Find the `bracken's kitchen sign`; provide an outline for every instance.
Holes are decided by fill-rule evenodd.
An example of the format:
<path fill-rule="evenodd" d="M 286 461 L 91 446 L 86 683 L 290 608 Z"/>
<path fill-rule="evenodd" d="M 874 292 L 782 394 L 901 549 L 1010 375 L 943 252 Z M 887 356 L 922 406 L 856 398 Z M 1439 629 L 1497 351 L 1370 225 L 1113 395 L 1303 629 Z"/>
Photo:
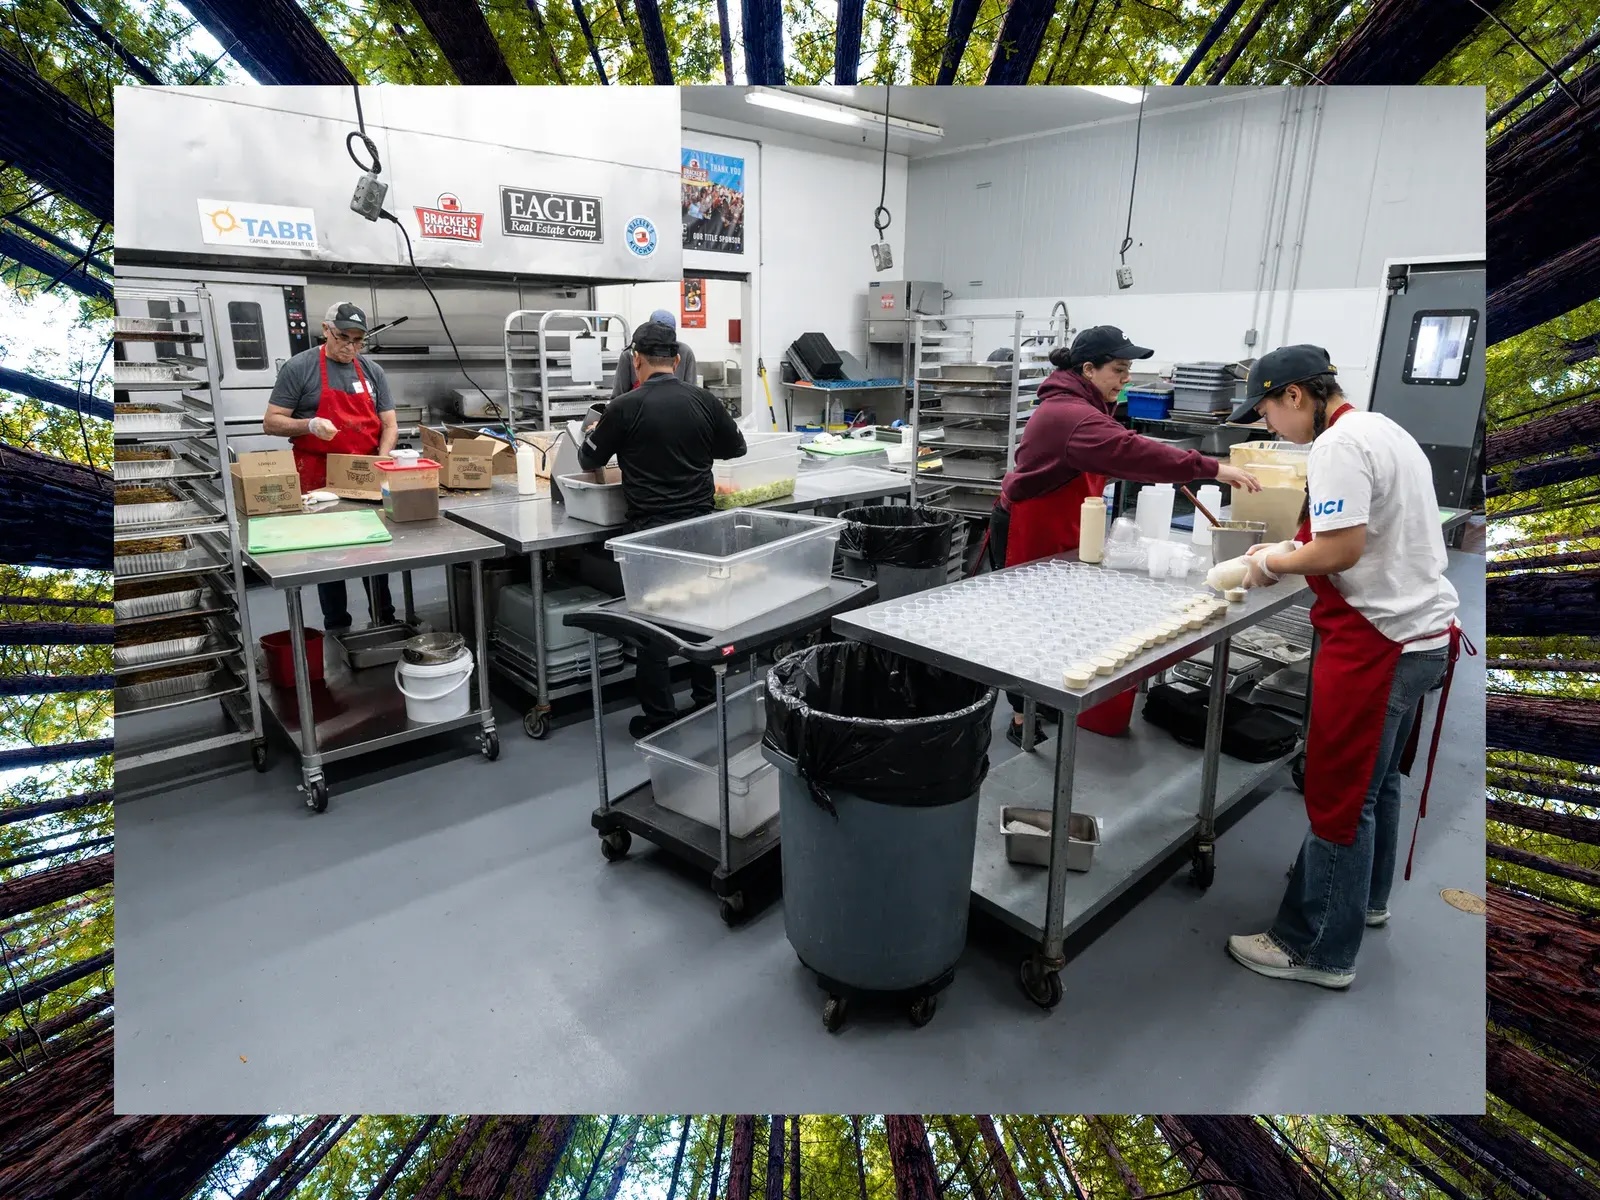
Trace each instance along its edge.
<path fill-rule="evenodd" d="M 604 242 L 601 199 L 593 197 L 502 186 L 500 190 L 502 229 L 505 235 L 584 243 Z"/>
<path fill-rule="evenodd" d="M 459 241 L 481 243 L 484 214 L 462 211 L 458 197 L 450 193 L 439 195 L 435 207 L 414 206 L 421 237 L 425 239 Z"/>

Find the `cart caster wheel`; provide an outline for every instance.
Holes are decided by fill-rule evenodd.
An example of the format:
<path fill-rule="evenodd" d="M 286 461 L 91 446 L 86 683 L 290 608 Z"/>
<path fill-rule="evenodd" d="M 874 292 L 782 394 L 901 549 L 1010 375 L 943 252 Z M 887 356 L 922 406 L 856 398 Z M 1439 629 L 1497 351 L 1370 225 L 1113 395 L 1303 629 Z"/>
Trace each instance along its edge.
<path fill-rule="evenodd" d="M 825 1029 L 830 1032 L 838 1032 L 844 1025 L 847 1013 L 847 1003 L 844 997 L 838 996 L 829 996 L 823 1008 L 823 1024 Z"/>
<path fill-rule="evenodd" d="M 742 892 L 735 892 L 721 898 L 719 908 L 722 920 L 730 927 L 736 926 L 742 922 L 746 913 L 746 903 Z"/>
<path fill-rule="evenodd" d="M 1304 793 L 1306 756 L 1302 754 L 1296 757 L 1291 767 L 1291 776 L 1295 788 Z"/>
<path fill-rule="evenodd" d="M 324 813 L 327 809 L 329 801 L 329 789 L 325 780 L 318 780 L 306 789 L 306 805 L 317 813 Z"/>
<path fill-rule="evenodd" d="M 910 1019 L 913 1026 L 919 1028 L 924 1026 L 932 1019 L 936 1012 L 937 1002 L 934 996 L 921 997 L 912 1003 L 909 1012 Z"/>
<path fill-rule="evenodd" d="M 1048 969 L 1036 956 L 1030 956 L 1021 964 L 1020 977 L 1024 991 L 1035 1004 L 1048 1010 L 1057 1006 L 1062 999 L 1063 989 L 1058 971 Z"/>
<path fill-rule="evenodd" d="M 1191 865 L 1191 878 L 1194 884 L 1202 889 L 1208 889 L 1214 881 L 1215 869 L 1215 845 L 1208 844 L 1196 848 Z"/>
<path fill-rule="evenodd" d="M 625 858 L 631 847 L 631 834 L 625 830 L 618 830 L 601 836 L 601 849 L 603 857 L 609 862 L 617 862 Z"/>
<path fill-rule="evenodd" d="M 252 742 L 251 753 L 251 758 L 254 769 L 260 772 L 266 772 L 269 767 L 269 756 L 267 743 L 263 742 Z"/>
<path fill-rule="evenodd" d="M 490 732 L 482 736 L 482 752 L 485 758 L 491 762 L 497 761 L 500 754 L 500 748 L 497 732 Z"/>
<path fill-rule="evenodd" d="M 544 740 L 551 732 L 549 716 L 532 709 L 523 718 L 523 728 L 528 737 L 537 740 Z"/>

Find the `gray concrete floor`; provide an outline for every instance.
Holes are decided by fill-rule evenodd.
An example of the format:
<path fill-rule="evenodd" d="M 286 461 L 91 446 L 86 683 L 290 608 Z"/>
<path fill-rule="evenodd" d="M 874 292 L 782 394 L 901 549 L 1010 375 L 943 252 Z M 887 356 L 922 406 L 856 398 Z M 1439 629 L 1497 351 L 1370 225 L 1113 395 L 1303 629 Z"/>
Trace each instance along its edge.
<path fill-rule="evenodd" d="M 281 747 L 267 776 L 226 764 L 118 801 L 118 1016 L 116 1106 L 119 1112 L 936 1111 L 1481 1112 L 1484 1092 L 1484 921 L 1445 905 L 1440 889 L 1484 890 L 1482 659 L 1465 659 L 1458 671 L 1428 819 L 1423 822 L 1413 880 L 1397 884 L 1391 927 L 1368 934 L 1348 993 L 1262 979 L 1233 964 L 1222 947 L 1229 933 L 1258 931 L 1269 922 L 1306 825 L 1300 795 L 1286 787 L 1267 796 L 1219 841 L 1217 883 L 1201 894 L 1176 870 L 1068 963 L 1063 1004 L 1049 1015 L 1027 1002 L 1014 980 L 1021 947 L 980 926 L 931 1025 L 914 1031 L 899 1012 L 857 1012 L 838 1036 L 820 1028 L 821 993 L 789 948 L 776 904 L 736 931 L 724 928 L 706 886 L 639 842 L 624 864 L 606 865 L 587 819 L 596 801 L 589 725 L 578 723 L 537 744 L 521 735 L 513 705 L 500 702 L 503 757 L 487 764 L 465 734 L 380 766 L 358 762 L 336 773 L 331 810 L 310 815 L 294 791 L 298 773 Z M 1482 557 L 1452 555 L 1467 630 L 1482 645 Z M 645 777 L 619 713 L 608 718 L 614 790 Z M 260 630 L 283 626 L 281 600 L 257 595 Z M 995 759 L 1016 753 L 999 735 L 998 713 Z"/>

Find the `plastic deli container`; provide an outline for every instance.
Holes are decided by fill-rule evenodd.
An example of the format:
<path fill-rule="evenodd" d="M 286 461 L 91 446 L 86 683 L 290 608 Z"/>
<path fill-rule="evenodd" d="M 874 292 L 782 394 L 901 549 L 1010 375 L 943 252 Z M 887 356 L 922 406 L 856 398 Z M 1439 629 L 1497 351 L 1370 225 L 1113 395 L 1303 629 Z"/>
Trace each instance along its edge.
<path fill-rule="evenodd" d="M 747 454 L 742 458 L 731 460 L 716 460 L 713 465 L 717 509 L 725 509 L 749 506 L 793 494 L 799 467 L 801 434 L 785 432 L 752 433 L 746 433 Z"/>
<path fill-rule="evenodd" d="M 1257 466 L 1280 466 L 1292 468 L 1298 477 L 1305 478 L 1311 446 L 1283 441 L 1253 441 L 1234 445 L 1230 450 L 1230 464 L 1241 469 L 1249 470 Z"/>
<path fill-rule="evenodd" d="M 640 740 L 636 745 L 646 757 L 657 805 L 711 827 L 721 828 L 718 776 L 717 713 L 713 705 Z M 780 782 L 774 768 L 760 752 L 765 725 L 765 679 L 735 692 L 726 700 L 730 836 L 743 838 L 778 815 Z"/>
<path fill-rule="evenodd" d="M 627 506 L 619 473 L 608 471 L 603 474 L 599 472 L 588 472 L 557 476 L 556 481 L 568 515 L 574 519 L 600 526 L 612 527 L 624 524 L 626 520 Z"/>
<path fill-rule="evenodd" d="M 826 588 L 831 576 L 835 548 L 844 526 L 843 521 L 762 510 L 735 509 L 613 539 L 606 543 L 620 567 L 628 605 L 634 612 L 693 630 L 715 633 L 733 628 Z"/>

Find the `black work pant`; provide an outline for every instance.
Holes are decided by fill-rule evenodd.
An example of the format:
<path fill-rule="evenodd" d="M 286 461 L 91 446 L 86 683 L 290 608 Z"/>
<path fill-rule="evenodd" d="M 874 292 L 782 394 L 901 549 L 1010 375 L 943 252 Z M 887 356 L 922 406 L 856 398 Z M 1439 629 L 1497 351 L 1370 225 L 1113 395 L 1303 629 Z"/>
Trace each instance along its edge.
<path fill-rule="evenodd" d="M 349 629 L 354 621 L 349 610 L 347 580 L 336 580 L 316 585 L 325 630 L 331 632 Z M 396 618 L 391 595 L 388 575 L 365 578 L 361 580 L 367 595 L 370 615 L 373 624 L 392 624 Z"/>

